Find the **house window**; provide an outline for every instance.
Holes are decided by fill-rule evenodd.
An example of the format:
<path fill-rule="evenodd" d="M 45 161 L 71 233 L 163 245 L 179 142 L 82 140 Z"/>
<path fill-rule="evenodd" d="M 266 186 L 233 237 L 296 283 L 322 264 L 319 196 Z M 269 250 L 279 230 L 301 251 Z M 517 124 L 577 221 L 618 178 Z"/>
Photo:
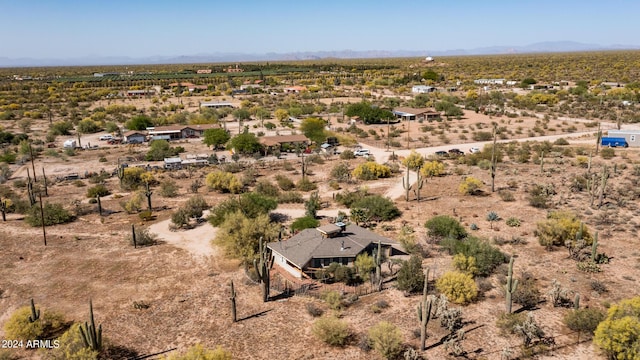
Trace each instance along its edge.
<path fill-rule="evenodd" d="M 323 265 L 325 266 L 329 266 L 330 262 L 330 259 L 329 258 L 325 258 L 324 260 L 323 258 Z"/>

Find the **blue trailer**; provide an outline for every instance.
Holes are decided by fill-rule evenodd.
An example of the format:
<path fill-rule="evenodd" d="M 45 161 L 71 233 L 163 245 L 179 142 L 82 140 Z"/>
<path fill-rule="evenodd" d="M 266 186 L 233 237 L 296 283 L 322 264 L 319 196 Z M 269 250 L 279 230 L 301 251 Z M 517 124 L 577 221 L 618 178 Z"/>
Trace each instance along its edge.
<path fill-rule="evenodd" d="M 601 140 L 601 144 L 604 148 L 604 146 L 611 147 L 625 147 L 625 148 L 629 146 L 625 138 L 621 137 L 602 137 Z"/>

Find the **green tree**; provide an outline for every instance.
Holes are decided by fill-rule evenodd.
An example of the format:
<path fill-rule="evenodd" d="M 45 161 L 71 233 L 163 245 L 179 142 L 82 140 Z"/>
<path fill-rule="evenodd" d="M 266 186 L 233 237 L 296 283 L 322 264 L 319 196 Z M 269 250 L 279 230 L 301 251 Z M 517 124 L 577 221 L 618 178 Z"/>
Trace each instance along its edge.
<path fill-rule="evenodd" d="M 299 129 L 304 133 L 304 135 L 317 144 L 321 144 L 326 140 L 327 136 L 325 131 L 325 127 L 327 126 L 326 122 L 324 119 L 313 117 L 303 119 Z"/>
<path fill-rule="evenodd" d="M 222 192 L 228 192 L 236 194 L 241 192 L 243 187 L 239 179 L 233 174 L 229 172 L 219 171 L 219 170 L 211 173 L 206 176 L 205 182 L 207 186 L 211 189 L 216 190 Z"/>
<path fill-rule="evenodd" d="M 412 255 L 408 261 L 404 261 L 397 274 L 398 288 L 400 290 L 410 292 L 414 292 L 421 291 L 424 286 L 424 275 L 422 267 L 422 258 L 416 255 Z"/>
<path fill-rule="evenodd" d="M 255 134 L 249 132 L 246 129 L 244 132 L 233 137 L 229 142 L 229 147 L 240 153 L 245 154 L 251 154 L 260 151 L 261 147 L 258 139 Z"/>
<path fill-rule="evenodd" d="M 414 171 L 423 166 L 425 162 L 425 160 L 423 156 L 415 151 L 416 150 L 412 150 L 410 154 L 404 159 L 403 158 L 402 164 L 409 167 L 409 169 Z"/>
<path fill-rule="evenodd" d="M 66 223 L 73 221 L 73 216 L 60 204 L 48 202 L 44 204 L 43 209 L 45 224 L 47 226 Z M 42 221 L 41 210 L 39 204 L 36 204 L 28 210 L 25 220 L 30 226 L 42 226 Z"/>
<path fill-rule="evenodd" d="M 426 222 L 425 226 L 428 230 L 428 235 L 433 237 L 442 238 L 446 238 L 448 237 L 456 239 L 461 239 L 467 236 L 465 229 L 462 226 L 456 219 L 446 215 L 439 215 L 433 217 Z"/>
<path fill-rule="evenodd" d="M 351 209 L 358 208 L 367 209 L 367 214 L 370 220 L 377 221 L 389 221 L 394 219 L 401 215 L 400 211 L 390 199 L 379 195 L 370 195 L 356 201 L 352 204 Z"/>
<path fill-rule="evenodd" d="M 345 115 L 352 117 L 358 116 L 362 119 L 365 124 L 371 124 L 382 123 L 389 119 L 393 119 L 394 115 L 388 110 L 381 109 L 378 107 L 374 106 L 367 102 L 364 101 L 359 103 L 354 104 L 350 104 L 345 111 Z"/>
<path fill-rule="evenodd" d="M 166 158 L 171 157 L 177 155 L 181 148 L 177 148 L 171 147 L 168 141 L 164 140 L 152 140 L 150 143 L 150 148 L 145 156 L 145 160 L 150 161 L 160 161 Z"/>
<path fill-rule="evenodd" d="M 153 125 L 151 118 L 145 115 L 138 115 L 133 117 L 125 123 L 125 127 L 130 130 L 144 130 L 149 127 L 152 127 Z"/>
<path fill-rule="evenodd" d="M 621 359 L 628 360 L 640 358 L 640 295 L 633 298 L 622 300 L 620 303 L 612 305 L 608 310 L 606 319 L 598 325 L 595 332 L 594 343 L 604 351 L 608 355 L 610 359 Z"/>
<path fill-rule="evenodd" d="M 227 143 L 231 137 L 227 131 L 221 128 L 217 128 L 215 129 L 209 129 L 205 130 L 204 135 L 203 142 L 208 146 L 212 146 L 216 149 L 221 146 Z"/>
<path fill-rule="evenodd" d="M 286 109 L 278 108 L 280 109 L 276 109 L 274 113 L 275 118 L 281 122 L 282 122 L 288 119 L 289 117 L 289 113 Z"/>
<path fill-rule="evenodd" d="M 291 225 L 291 230 L 294 232 L 300 231 L 309 228 L 315 228 L 319 226 L 319 221 L 316 219 L 312 217 L 309 216 L 306 216 L 295 219 Z"/>
<path fill-rule="evenodd" d="M 359 275 L 364 281 L 368 281 L 371 273 L 375 267 L 375 262 L 373 257 L 367 253 L 362 253 L 357 256 L 354 265 Z"/>
<path fill-rule="evenodd" d="M 271 222 L 267 213 L 250 218 L 239 211 L 228 214 L 220 225 L 214 240 L 215 244 L 221 246 L 224 250 L 227 256 L 240 259 L 246 264 L 250 264 L 257 256 L 260 238 L 262 237 L 267 242 L 271 239 L 276 239 L 279 231 L 279 225 Z"/>
<path fill-rule="evenodd" d="M 271 197 L 265 196 L 252 192 L 240 195 L 240 197 L 232 197 L 214 206 L 208 219 L 213 226 L 218 226 L 223 223 L 228 215 L 234 212 L 240 212 L 249 218 L 253 218 L 268 213 L 277 207 L 277 201 Z"/>
<path fill-rule="evenodd" d="M 386 321 L 382 321 L 370 328 L 368 333 L 373 349 L 386 359 L 394 359 L 401 353 L 403 340 L 401 331 L 394 325 Z"/>
<path fill-rule="evenodd" d="M 50 126 L 50 133 L 54 135 L 70 135 L 70 132 L 73 128 L 73 124 L 69 121 L 57 121 Z"/>
<path fill-rule="evenodd" d="M 95 133 L 101 130 L 101 126 L 98 122 L 91 119 L 83 119 L 78 123 L 77 127 L 77 131 L 84 134 Z"/>

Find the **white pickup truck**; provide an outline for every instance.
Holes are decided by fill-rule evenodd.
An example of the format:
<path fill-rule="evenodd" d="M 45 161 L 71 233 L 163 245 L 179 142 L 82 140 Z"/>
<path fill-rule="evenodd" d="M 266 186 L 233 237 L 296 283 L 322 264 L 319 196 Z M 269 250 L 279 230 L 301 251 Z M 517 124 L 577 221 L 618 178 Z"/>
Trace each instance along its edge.
<path fill-rule="evenodd" d="M 99 137 L 99 140 L 102 141 L 107 141 L 115 138 L 114 137 L 114 136 L 110 134 L 105 134 L 107 135 L 103 135 Z"/>

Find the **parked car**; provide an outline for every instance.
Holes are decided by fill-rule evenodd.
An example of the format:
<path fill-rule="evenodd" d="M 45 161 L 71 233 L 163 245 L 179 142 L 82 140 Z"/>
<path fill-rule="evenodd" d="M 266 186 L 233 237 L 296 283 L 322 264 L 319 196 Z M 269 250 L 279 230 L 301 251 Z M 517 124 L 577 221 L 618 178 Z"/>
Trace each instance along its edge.
<path fill-rule="evenodd" d="M 356 156 L 362 156 L 366 157 L 369 156 L 370 152 L 369 149 L 359 149 L 354 152 L 355 157 Z"/>
<path fill-rule="evenodd" d="M 457 149 L 451 149 L 447 152 L 451 155 L 456 156 L 460 156 L 465 154 L 460 150 L 456 148 Z"/>
<path fill-rule="evenodd" d="M 436 151 L 435 153 L 437 156 L 446 157 L 448 156 L 448 153 L 445 151 Z"/>
<path fill-rule="evenodd" d="M 469 151 L 471 152 L 469 153 L 480 153 L 480 148 L 476 147 L 471 147 Z"/>
<path fill-rule="evenodd" d="M 113 138 L 109 140 L 106 142 L 110 145 L 119 144 L 122 142 L 122 139 L 117 138 Z"/>
<path fill-rule="evenodd" d="M 103 135 L 99 137 L 99 140 L 102 141 L 107 141 L 115 138 L 114 137 L 114 136 L 110 134 L 105 134 L 107 135 Z"/>

